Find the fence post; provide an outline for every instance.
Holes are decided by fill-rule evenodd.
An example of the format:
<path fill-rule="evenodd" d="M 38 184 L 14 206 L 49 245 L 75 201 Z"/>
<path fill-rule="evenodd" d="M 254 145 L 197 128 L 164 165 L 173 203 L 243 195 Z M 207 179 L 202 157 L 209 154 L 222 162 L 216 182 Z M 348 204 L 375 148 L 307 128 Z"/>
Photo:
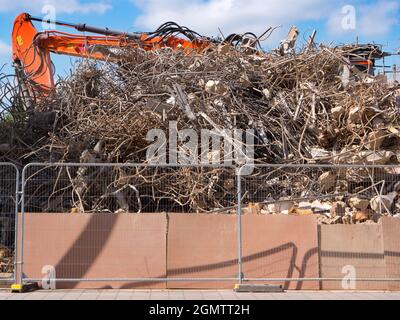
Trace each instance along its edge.
<path fill-rule="evenodd" d="M 238 269 L 239 267 L 238 279 L 240 286 L 243 282 L 243 272 L 242 251 L 243 253 L 242 244 L 242 208 L 241 175 L 241 171 L 243 167 L 238 168 L 240 169 L 236 169 L 237 173 L 236 175 L 237 177 L 237 230 L 238 252 Z"/>
<path fill-rule="evenodd" d="M 14 284 L 17 280 L 18 259 L 17 255 L 18 243 L 18 236 L 19 232 L 18 228 L 19 218 L 19 209 L 20 191 L 19 186 L 20 188 L 20 174 L 19 170 L 16 166 L 15 168 L 16 172 L 15 203 L 15 219 L 14 224 L 15 222 L 14 230 L 15 234 L 14 235 L 14 262 L 13 260 L 14 265 L 13 278 L 13 282 Z"/>
<path fill-rule="evenodd" d="M 25 205 L 25 181 L 26 171 L 29 166 L 30 168 L 30 164 L 29 164 L 23 168 L 21 182 L 21 209 L 20 236 L 19 261 L 18 263 L 20 267 L 19 266 L 19 271 L 18 275 L 17 284 L 18 285 L 22 287 L 23 285 L 23 262 L 24 240 L 24 227 Z"/>

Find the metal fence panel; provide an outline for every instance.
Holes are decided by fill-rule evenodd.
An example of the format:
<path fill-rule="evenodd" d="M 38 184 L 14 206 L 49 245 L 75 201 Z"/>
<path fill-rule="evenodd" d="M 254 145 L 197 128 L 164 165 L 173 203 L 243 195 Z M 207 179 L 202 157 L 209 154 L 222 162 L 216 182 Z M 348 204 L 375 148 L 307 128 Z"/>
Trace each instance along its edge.
<path fill-rule="evenodd" d="M 252 168 L 243 168 L 239 172 L 239 192 L 238 218 L 240 222 L 239 241 L 240 268 L 243 277 L 241 281 L 280 282 L 292 281 L 303 282 L 322 281 L 321 284 L 336 282 L 336 287 L 345 283 L 368 281 L 377 282 L 400 281 L 400 278 L 387 278 L 384 247 L 381 227 L 376 223 L 384 216 L 400 215 L 400 202 L 397 201 L 400 193 L 400 166 L 359 165 L 259 165 Z M 250 235 L 244 231 L 243 220 L 246 213 L 271 216 L 313 216 L 323 227 L 323 238 L 319 227 L 318 251 L 320 263 L 323 261 L 324 266 L 320 266 L 320 274 L 313 277 L 302 277 L 286 276 L 287 270 L 282 270 L 282 259 L 288 258 L 273 252 L 263 260 L 260 265 L 251 265 L 251 269 L 246 262 L 246 252 L 242 252 Z M 293 239 L 304 230 L 299 226 L 298 230 L 286 230 L 293 233 Z M 253 277 L 257 268 L 262 269 L 263 276 Z M 369 221 L 370 228 L 359 225 Z M 336 232 L 333 225 L 341 224 Z M 290 267 L 301 269 L 302 265 L 296 265 Z"/>
<path fill-rule="evenodd" d="M 127 276 L 122 264 L 130 247 L 135 248 L 135 243 L 122 243 L 130 240 L 131 235 L 142 231 L 147 227 L 140 224 L 140 217 L 150 217 L 154 213 L 169 213 L 182 214 L 209 213 L 230 210 L 234 215 L 237 203 L 235 167 L 226 166 L 168 166 L 125 164 L 30 164 L 24 168 L 22 175 L 22 223 L 20 259 L 22 267 L 20 283 L 40 280 L 40 268 L 45 267 L 48 262 L 42 261 L 35 265 L 27 265 L 27 256 L 31 257 L 35 246 L 48 246 L 62 245 L 72 228 L 70 224 L 73 219 L 87 219 L 86 229 L 72 236 L 77 238 L 72 249 L 63 256 L 57 257 L 56 276 L 58 282 L 78 282 L 89 281 L 113 282 L 142 281 L 146 282 L 177 281 L 205 281 L 216 278 L 222 281 L 234 281 L 237 273 L 221 276 L 208 273 L 207 278 L 186 277 L 190 272 L 183 273 L 176 272 L 171 276 L 165 273 L 152 278 L 134 270 Z M 122 244 L 114 248 L 113 261 L 109 260 L 102 270 L 98 270 L 96 278 L 88 276 L 95 260 L 104 258 L 104 247 L 110 241 L 114 241 L 117 233 Z M 54 221 L 65 225 L 65 232 L 54 236 L 54 232 L 35 222 L 32 218 L 43 221 Z M 112 230 L 118 223 L 117 218 L 130 216 L 139 217 L 133 222 L 128 222 L 123 226 L 119 225 L 118 230 Z M 25 275 L 24 270 L 30 267 L 36 268 L 33 276 Z M 155 227 L 155 234 L 166 231 Z M 29 236 L 29 250 L 25 240 Z M 116 270 L 113 274 L 110 270 Z"/>
<path fill-rule="evenodd" d="M 15 275 L 16 229 L 18 206 L 18 195 L 19 171 L 15 165 L 8 163 L 0 163 L 0 281 L 15 281 Z"/>
<path fill-rule="evenodd" d="M 128 164 L 31 164 L 24 168 L 22 176 L 22 227 L 19 256 L 21 268 L 19 283 L 40 281 L 40 273 L 47 263 L 45 256 L 35 267 L 39 271 L 32 276 L 24 274 L 24 268 L 30 268 L 25 258 L 33 256 L 35 246 L 63 247 L 72 240 L 67 235 L 73 221 L 85 221 L 86 228 L 73 235 L 76 239 L 72 247 L 64 256 L 57 257 L 56 276 L 58 282 L 104 282 L 183 283 L 182 288 L 189 282 L 250 282 L 296 284 L 299 289 L 305 283 L 316 283 L 324 289 L 327 283 L 335 283 L 333 289 L 342 284 L 345 277 L 349 282 L 399 282 L 400 278 L 388 277 L 385 246 L 380 238 L 381 227 L 371 222 L 371 227 L 357 229 L 358 224 L 366 220 L 377 222 L 381 217 L 400 214 L 400 206 L 397 201 L 400 190 L 400 168 L 396 166 L 332 165 L 260 165 L 239 169 L 229 166 L 160 166 Z M 156 241 L 149 236 L 183 228 L 178 214 L 194 216 L 200 228 L 186 228 L 198 241 L 183 243 L 182 254 L 170 253 L 176 263 L 152 273 L 150 269 L 158 264 L 157 260 L 146 261 L 147 274 L 139 272 L 134 265 L 128 267 L 129 261 L 136 260 L 129 248 L 142 247 L 142 252 L 153 249 L 145 244 Z M 348 230 L 328 228 L 321 233 L 322 227 L 312 229 L 317 224 L 293 225 L 292 219 L 290 230 L 281 225 L 281 232 L 289 235 L 285 244 L 276 247 L 270 237 L 281 237 L 274 230 L 266 228 L 266 217 L 308 216 L 326 227 L 338 223 L 348 225 Z M 210 214 L 231 214 L 223 229 L 202 227 L 201 213 Z M 94 262 L 105 258 L 104 248 L 117 233 L 120 244 L 114 244 L 112 258 L 94 276 L 90 272 Z M 151 230 L 144 230 L 147 223 L 121 218 L 117 228 L 116 220 L 120 217 L 151 217 L 155 213 L 167 213 L 164 220 Z M 209 243 L 222 241 L 216 235 L 221 233 L 234 239 L 237 245 L 229 247 L 229 253 Z M 219 260 L 208 264 L 202 264 L 195 258 L 208 251 L 214 256 L 220 251 Z M 36 222 L 52 220 L 66 228 L 58 234 Z M 129 237 L 133 234 L 142 234 L 148 232 L 146 237 L 138 244 Z M 266 249 L 259 252 L 249 252 L 247 242 L 250 238 L 257 248 Z M 324 264 L 313 267 L 318 273 L 307 273 L 308 264 Z M 297 245 L 307 238 L 311 239 L 306 246 L 306 252 Z M 173 242 L 176 247 L 185 240 L 177 237 Z M 166 248 L 152 255 L 165 254 L 170 248 Z M 355 199 L 357 204 L 348 204 Z M 248 216 L 259 216 L 250 220 Z M 303 254 L 302 260 L 295 259 Z M 23 241 L 27 235 L 30 241 Z M 209 235 L 203 236 L 209 230 Z"/>

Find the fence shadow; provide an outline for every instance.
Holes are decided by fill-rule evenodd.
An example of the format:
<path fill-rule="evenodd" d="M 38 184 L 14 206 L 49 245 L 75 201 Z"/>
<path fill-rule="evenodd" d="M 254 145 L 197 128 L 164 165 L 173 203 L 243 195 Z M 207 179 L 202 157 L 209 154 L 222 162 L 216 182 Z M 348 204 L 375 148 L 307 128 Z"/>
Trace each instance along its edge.
<path fill-rule="evenodd" d="M 263 269 L 260 273 L 256 270 L 257 276 L 267 274 L 264 278 L 272 278 L 276 277 L 289 279 L 283 285 L 285 289 L 293 288 L 293 284 L 297 290 L 304 289 L 304 282 L 292 280 L 290 278 L 307 278 L 310 273 L 315 273 L 315 261 L 321 262 L 321 258 L 333 258 L 345 261 L 356 258 L 361 261 L 375 259 L 400 258 L 400 252 L 394 251 L 386 251 L 382 253 L 330 251 L 311 248 L 303 256 L 299 256 L 299 248 L 295 243 L 289 242 L 279 246 L 271 248 L 243 257 L 244 270 L 247 277 L 251 277 L 252 272 L 256 269 Z M 66 279 L 83 279 L 94 265 L 106 246 L 117 224 L 120 215 L 100 215 L 91 215 L 79 236 L 72 244 L 56 265 L 57 278 Z M 152 282 L 140 281 L 127 283 L 113 284 L 113 286 L 122 289 L 130 289 L 147 288 L 162 285 L 166 282 L 160 279 L 169 278 L 193 278 L 193 274 L 209 273 L 221 274 L 221 270 L 238 266 L 238 259 L 231 259 L 215 263 L 193 265 L 180 268 L 167 268 L 165 273 L 152 278 L 159 278 L 160 282 Z M 58 283 L 58 288 L 75 288 L 82 283 L 70 281 Z M 277 274 L 274 264 L 274 260 L 278 261 L 279 269 Z M 237 274 L 227 274 L 226 278 L 234 278 Z M 103 289 L 112 288 L 111 285 L 104 285 Z M 314 283 L 321 285 L 321 280 Z M 316 270 L 321 271 L 320 264 Z M 186 283 L 193 283 L 187 280 Z"/>
<path fill-rule="evenodd" d="M 94 264 L 109 240 L 112 232 L 116 225 L 120 215 L 117 214 L 104 216 L 100 215 L 92 215 L 84 229 L 76 240 L 56 265 L 56 270 L 57 278 L 66 279 L 83 279 Z M 244 268 L 254 262 L 266 261 L 267 262 L 263 267 L 265 270 L 273 266 L 268 266 L 267 259 L 285 252 L 289 252 L 283 264 L 280 261 L 280 267 L 284 266 L 287 271 L 280 277 L 289 279 L 293 278 L 295 270 L 299 271 L 300 278 L 304 277 L 309 266 L 309 262 L 312 257 L 318 254 L 318 248 L 314 248 L 308 251 L 304 256 L 300 266 L 296 265 L 299 249 L 293 242 L 289 242 L 282 245 L 243 257 Z M 195 265 L 183 268 L 167 269 L 165 274 L 161 274 L 155 278 L 165 279 L 166 278 L 193 278 L 193 273 L 210 272 L 222 270 L 229 267 L 238 266 L 238 259 L 233 259 L 210 264 Z M 131 289 L 152 286 L 162 284 L 165 282 L 161 280 L 158 282 L 138 282 L 122 284 L 119 289 Z M 79 283 L 75 282 L 63 282 L 58 285 L 58 287 L 76 288 Z M 292 281 L 287 281 L 283 284 L 285 289 L 290 288 Z M 297 289 L 303 289 L 303 282 L 297 282 Z M 226 276 L 234 278 L 236 275 Z M 102 288 L 111 288 L 109 285 Z"/>

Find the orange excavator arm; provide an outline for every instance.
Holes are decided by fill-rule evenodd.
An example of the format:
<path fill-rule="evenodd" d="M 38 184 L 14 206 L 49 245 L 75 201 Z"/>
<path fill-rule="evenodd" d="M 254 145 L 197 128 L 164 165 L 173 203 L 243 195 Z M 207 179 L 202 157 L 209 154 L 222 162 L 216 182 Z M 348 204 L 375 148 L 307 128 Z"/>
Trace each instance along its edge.
<path fill-rule="evenodd" d="M 15 21 L 12 36 L 12 40 L 13 60 L 19 73 L 32 84 L 36 91 L 38 90 L 42 94 L 47 95 L 55 86 L 53 75 L 54 73 L 50 55 L 52 53 L 101 60 L 114 61 L 118 61 L 118 57 L 112 52 L 111 48 L 142 48 L 149 51 L 167 47 L 175 50 L 180 49 L 190 52 L 192 51 L 201 52 L 210 46 L 211 42 L 206 39 L 197 39 L 187 40 L 172 35 L 166 36 L 157 36 L 141 33 L 124 33 L 107 29 L 101 29 L 83 24 L 78 25 L 56 21 L 46 21 L 39 18 L 35 18 L 25 13 L 18 16 Z M 70 34 L 56 31 L 50 31 L 38 32 L 31 21 L 40 21 L 73 28 L 81 32 L 87 32 L 101 34 L 101 36 L 87 36 Z"/>

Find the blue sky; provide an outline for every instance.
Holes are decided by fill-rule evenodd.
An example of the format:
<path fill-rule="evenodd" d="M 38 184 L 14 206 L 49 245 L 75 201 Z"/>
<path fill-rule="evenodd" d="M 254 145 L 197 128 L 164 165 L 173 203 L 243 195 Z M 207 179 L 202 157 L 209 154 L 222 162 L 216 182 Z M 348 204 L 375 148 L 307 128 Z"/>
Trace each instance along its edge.
<path fill-rule="evenodd" d="M 60 0 L 0 0 L 0 65 L 8 64 L 5 70 L 11 72 L 10 36 L 14 17 L 22 12 L 28 12 L 34 15 L 42 16 L 42 8 L 46 9 L 50 5 L 54 7 L 57 19 L 71 22 L 84 23 L 126 31 L 141 31 L 152 30 L 169 19 L 185 25 L 207 35 L 219 35 L 218 27 L 226 35 L 230 33 L 251 31 L 260 34 L 270 26 L 281 26 L 264 45 L 267 48 L 275 48 L 288 31 L 292 25 L 296 25 L 302 33 L 302 37 L 306 38 L 314 28 L 318 30 L 317 41 L 338 44 L 346 42 L 355 42 L 358 36 L 360 42 L 374 42 L 384 45 L 387 51 L 394 52 L 400 49 L 400 0 L 348 0 L 344 1 L 330 0 L 177 0 Z M 53 57 L 59 75 L 64 75 L 71 65 L 72 59 L 64 57 Z M 398 56 L 388 59 L 387 64 L 400 64 L 400 60 Z M 61 31 L 76 32 L 73 30 L 57 29 Z M 36 26 L 41 29 L 40 23 Z"/>

